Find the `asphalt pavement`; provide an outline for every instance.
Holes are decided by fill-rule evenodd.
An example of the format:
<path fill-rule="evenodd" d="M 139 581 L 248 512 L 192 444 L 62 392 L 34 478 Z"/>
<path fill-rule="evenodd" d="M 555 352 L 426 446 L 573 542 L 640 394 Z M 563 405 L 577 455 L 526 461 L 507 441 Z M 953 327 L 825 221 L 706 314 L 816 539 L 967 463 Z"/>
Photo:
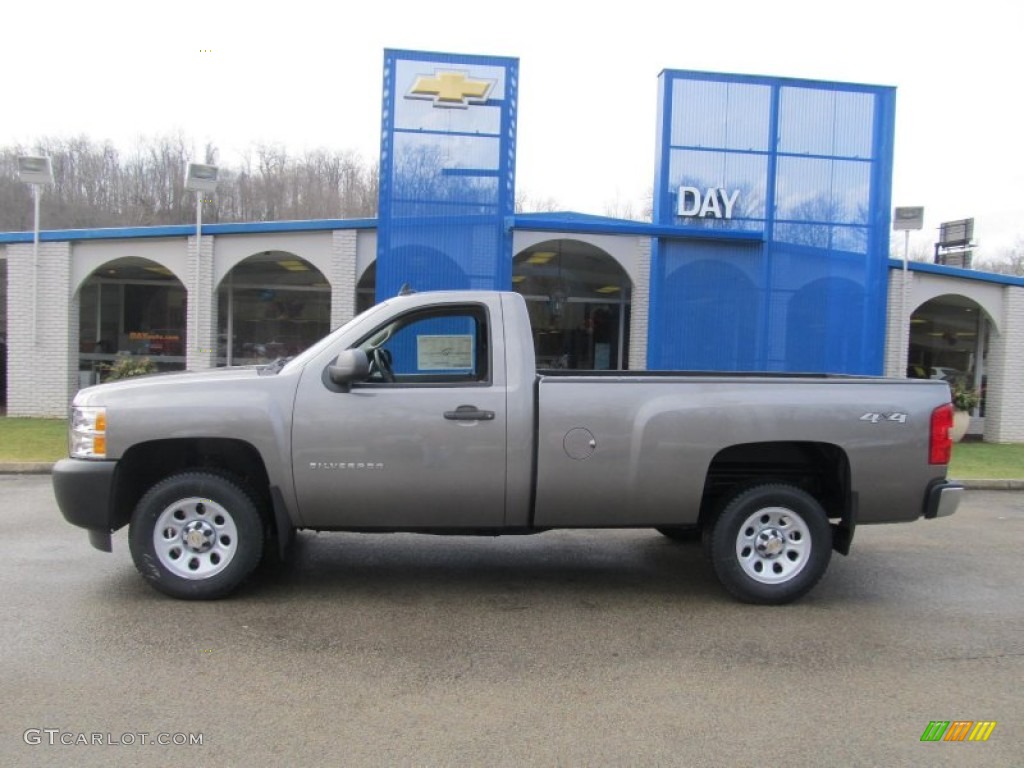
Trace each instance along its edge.
<path fill-rule="evenodd" d="M 858 529 L 850 558 L 836 555 L 823 582 L 798 604 L 774 608 L 739 605 L 718 585 L 698 546 L 675 544 L 649 530 L 553 532 L 531 537 L 476 538 L 300 533 L 293 563 L 260 575 L 231 599 L 209 603 L 182 602 L 157 594 L 136 574 L 121 530 L 109 555 L 91 549 L 83 532 L 63 522 L 54 502 L 48 476 L 0 476 L 2 625 L 0 765 L 561 766 L 1020 766 L 1024 761 L 1024 589 L 1021 582 L 1024 493 L 971 491 L 959 512 L 948 519 Z M 921 742 L 930 721 L 995 721 L 986 742 Z"/>

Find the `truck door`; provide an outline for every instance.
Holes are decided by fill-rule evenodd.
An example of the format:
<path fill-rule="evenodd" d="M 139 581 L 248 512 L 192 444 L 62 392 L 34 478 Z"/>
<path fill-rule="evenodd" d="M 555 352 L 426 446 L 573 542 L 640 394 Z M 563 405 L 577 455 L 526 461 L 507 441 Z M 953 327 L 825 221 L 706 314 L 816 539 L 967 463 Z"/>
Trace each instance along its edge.
<path fill-rule="evenodd" d="M 452 304 L 415 309 L 386 320 L 354 345 L 364 350 L 371 361 L 370 379 L 343 392 L 330 382 L 322 365 L 310 363 L 303 372 L 296 397 L 292 436 L 294 477 L 301 519 L 309 527 L 414 528 L 419 526 L 500 527 L 504 519 L 506 472 L 506 383 L 499 302 Z"/>

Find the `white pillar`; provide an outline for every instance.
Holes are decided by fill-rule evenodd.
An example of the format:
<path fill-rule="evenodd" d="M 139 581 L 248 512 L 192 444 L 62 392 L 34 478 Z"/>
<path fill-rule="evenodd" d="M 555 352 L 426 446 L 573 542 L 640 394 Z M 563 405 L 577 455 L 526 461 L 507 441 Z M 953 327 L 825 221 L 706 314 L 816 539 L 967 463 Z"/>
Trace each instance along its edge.
<path fill-rule="evenodd" d="M 903 270 L 889 269 L 885 357 L 885 376 L 906 379 L 909 359 L 909 325 L 905 325 L 902 317 L 903 285 L 904 276 L 907 276 L 907 318 L 909 324 L 909 317 L 912 312 L 910 305 L 914 274 Z"/>
<path fill-rule="evenodd" d="M 1017 286 L 1005 286 L 1003 316 L 1000 321 L 998 334 L 993 327 L 990 332 L 989 354 L 986 362 L 987 382 L 985 425 L 985 441 L 998 443 L 1024 442 L 1024 288 Z"/>
<path fill-rule="evenodd" d="M 199 261 L 197 271 L 196 260 L 197 256 L 196 237 L 193 235 L 188 238 L 187 294 L 187 343 L 186 364 L 188 370 L 204 370 L 215 366 L 217 343 L 217 310 L 216 293 L 213 287 L 214 266 L 213 262 L 214 236 L 203 236 L 198 255 Z"/>
<path fill-rule="evenodd" d="M 356 265 L 357 231 L 353 230 L 336 230 L 332 232 L 331 257 L 330 272 L 327 276 L 331 286 L 331 331 L 349 320 L 355 315 L 356 299 Z"/>
<path fill-rule="evenodd" d="M 78 335 L 78 301 L 71 296 L 70 275 L 71 244 L 67 242 L 44 242 L 39 244 L 38 259 L 34 268 L 32 243 L 7 245 L 8 279 L 7 327 L 8 375 L 7 412 L 9 416 L 66 418 L 71 398 L 77 387 Z"/>
<path fill-rule="evenodd" d="M 631 294 L 630 341 L 628 355 L 628 365 L 630 370 L 645 370 L 647 366 L 647 352 L 649 321 L 650 281 L 652 239 L 648 237 L 637 237 L 636 272 Z"/>

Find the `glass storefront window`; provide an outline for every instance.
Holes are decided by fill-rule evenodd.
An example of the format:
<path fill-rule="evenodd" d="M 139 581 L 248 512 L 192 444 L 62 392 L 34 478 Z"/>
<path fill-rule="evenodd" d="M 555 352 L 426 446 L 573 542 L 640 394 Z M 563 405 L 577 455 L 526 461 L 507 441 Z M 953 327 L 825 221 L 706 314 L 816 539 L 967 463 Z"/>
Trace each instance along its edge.
<path fill-rule="evenodd" d="M 183 285 L 165 268 L 142 258 L 125 258 L 109 262 L 93 273 L 83 284 L 79 292 L 79 357 L 80 385 L 85 386 L 99 382 L 106 367 L 125 355 L 145 356 L 151 359 L 160 371 L 184 370 L 186 360 L 186 294 Z"/>
<path fill-rule="evenodd" d="M 330 288 L 323 274 L 308 262 L 288 252 L 268 251 L 248 258 L 234 267 L 218 289 L 218 365 L 248 365 L 265 363 L 280 357 L 291 357 L 306 349 L 330 331 Z"/>
<path fill-rule="evenodd" d="M 629 341 L 629 321 L 631 281 L 625 272 L 611 256 L 593 245 L 573 240 L 558 240 L 541 243 L 518 255 L 513 262 L 513 289 L 522 294 L 526 300 L 530 318 L 538 369 L 623 370 L 627 368 Z"/>
<path fill-rule="evenodd" d="M 605 303 L 567 299 L 559 310 L 555 299 L 528 296 L 527 301 L 538 369 L 607 370 L 625 370 L 628 350 L 629 307 L 621 303 Z"/>
<path fill-rule="evenodd" d="M 987 322 L 979 306 L 972 300 L 957 295 L 946 295 L 929 301 L 914 311 L 911 318 L 907 377 L 937 379 L 979 390 L 983 401 L 978 415 L 984 415 L 985 381 L 984 361 L 987 350 L 986 337 Z"/>

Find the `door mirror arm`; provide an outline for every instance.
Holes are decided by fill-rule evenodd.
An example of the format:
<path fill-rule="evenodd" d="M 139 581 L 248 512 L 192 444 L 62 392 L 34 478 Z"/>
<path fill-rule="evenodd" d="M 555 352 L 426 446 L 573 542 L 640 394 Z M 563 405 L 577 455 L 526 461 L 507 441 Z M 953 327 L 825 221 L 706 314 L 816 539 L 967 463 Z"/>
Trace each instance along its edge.
<path fill-rule="evenodd" d="M 369 363 L 367 355 L 363 350 L 357 348 L 345 350 L 338 354 L 334 362 L 327 366 L 325 380 L 330 382 L 332 390 L 345 393 L 349 392 L 353 383 L 365 380 L 369 375 Z"/>

